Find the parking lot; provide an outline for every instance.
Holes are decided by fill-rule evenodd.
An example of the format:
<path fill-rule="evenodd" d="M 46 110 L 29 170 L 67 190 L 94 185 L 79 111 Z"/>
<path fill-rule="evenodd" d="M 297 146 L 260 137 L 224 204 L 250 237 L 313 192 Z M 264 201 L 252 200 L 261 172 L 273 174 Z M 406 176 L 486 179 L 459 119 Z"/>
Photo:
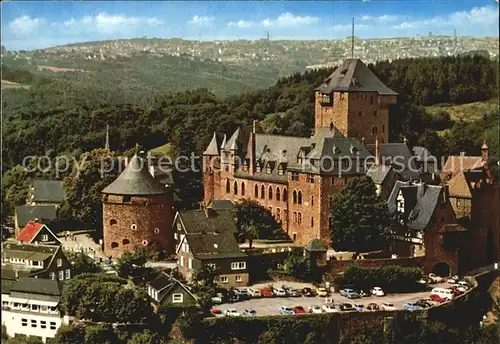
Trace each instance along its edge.
<path fill-rule="evenodd" d="M 236 309 L 240 314 L 246 309 L 252 309 L 256 311 L 258 315 L 262 316 L 269 315 L 275 315 L 279 314 L 279 306 L 287 306 L 291 307 L 300 305 L 307 311 L 308 307 L 314 305 L 323 306 L 327 300 L 326 298 L 317 296 L 311 297 L 299 296 L 301 297 L 285 297 L 257 298 L 231 303 L 226 303 L 215 307 L 223 312 L 227 309 Z M 408 302 L 414 302 L 420 299 L 429 297 L 432 288 L 447 288 L 453 285 L 446 283 L 433 284 L 428 286 L 428 291 L 413 293 L 389 294 L 382 297 L 371 296 L 355 299 L 349 299 L 340 295 L 338 292 L 330 294 L 328 299 L 336 305 L 344 303 L 359 304 L 366 306 L 370 303 L 375 303 L 380 306 L 382 302 L 389 303 L 393 303 L 397 309 L 403 309 L 404 304 Z M 280 287 L 283 284 L 293 288 L 301 289 L 306 286 L 313 287 L 303 283 L 299 284 L 289 283 L 278 283 L 273 284 Z M 265 283 L 253 287 L 261 288 L 266 287 Z"/>

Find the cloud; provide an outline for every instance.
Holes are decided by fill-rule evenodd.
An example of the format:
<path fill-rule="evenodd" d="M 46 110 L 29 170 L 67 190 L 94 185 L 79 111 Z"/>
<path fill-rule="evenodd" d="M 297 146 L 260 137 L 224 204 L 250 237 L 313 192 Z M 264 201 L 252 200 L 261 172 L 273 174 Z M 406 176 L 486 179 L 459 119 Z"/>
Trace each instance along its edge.
<path fill-rule="evenodd" d="M 196 15 L 192 17 L 192 18 L 188 23 L 193 25 L 200 26 L 209 26 L 214 22 L 215 18 L 210 16 L 200 16 Z"/>
<path fill-rule="evenodd" d="M 45 19 L 41 18 L 32 18 L 28 16 L 24 15 L 11 20 L 8 25 L 10 29 L 16 33 L 26 34 L 33 33 L 39 27 L 46 23 Z"/>
<path fill-rule="evenodd" d="M 133 17 L 121 15 L 109 15 L 105 13 L 101 13 L 95 16 L 86 16 L 79 19 L 72 18 L 61 23 L 56 22 L 50 24 L 55 28 L 69 34 L 94 33 L 107 34 L 130 33 L 148 27 L 155 27 L 163 24 L 163 21 L 155 17 Z"/>
<path fill-rule="evenodd" d="M 491 7 L 475 7 L 468 11 L 461 11 L 452 13 L 444 17 L 440 16 L 436 16 L 430 18 L 412 21 L 406 21 L 391 27 L 394 29 L 413 29 L 451 27 L 461 27 L 463 28 L 469 26 L 485 26 L 494 25 L 498 26 L 498 10 Z"/>
<path fill-rule="evenodd" d="M 370 21 L 378 23 L 385 24 L 390 22 L 394 22 L 402 19 L 402 17 L 401 16 L 393 15 L 389 15 L 385 14 L 387 15 L 375 16 L 367 15 L 363 15 L 361 18 L 362 21 Z"/>
<path fill-rule="evenodd" d="M 227 24 L 228 27 L 248 28 L 255 27 L 263 27 L 268 28 L 272 27 L 277 28 L 287 28 L 305 26 L 312 25 L 320 22 L 320 18 L 313 16 L 297 16 L 289 12 L 280 14 L 278 17 L 271 19 L 272 18 L 267 18 L 260 21 L 248 21 L 244 20 L 232 21 Z"/>

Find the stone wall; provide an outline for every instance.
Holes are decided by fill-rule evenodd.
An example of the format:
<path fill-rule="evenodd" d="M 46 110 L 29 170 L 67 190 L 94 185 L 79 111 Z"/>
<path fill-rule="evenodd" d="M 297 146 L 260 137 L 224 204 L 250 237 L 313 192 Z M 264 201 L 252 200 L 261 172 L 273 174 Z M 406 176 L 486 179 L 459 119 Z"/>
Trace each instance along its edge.
<path fill-rule="evenodd" d="M 424 265 L 425 257 L 404 257 L 402 258 L 397 258 L 393 259 L 391 258 L 381 259 L 347 260 L 332 260 L 327 263 L 327 271 L 332 275 L 336 275 L 343 272 L 347 266 L 351 264 L 355 264 L 361 267 L 370 268 L 380 268 L 384 266 L 391 265 L 395 265 L 409 267 L 421 267 Z"/>

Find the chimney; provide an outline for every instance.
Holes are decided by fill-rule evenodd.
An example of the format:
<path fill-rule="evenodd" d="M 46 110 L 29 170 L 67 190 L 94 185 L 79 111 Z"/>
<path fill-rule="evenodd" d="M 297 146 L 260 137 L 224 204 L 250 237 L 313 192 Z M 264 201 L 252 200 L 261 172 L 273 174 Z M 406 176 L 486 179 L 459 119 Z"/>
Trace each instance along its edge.
<path fill-rule="evenodd" d="M 378 134 L 375 139 L 375 165 L 380 165 L 380 152 L 379 141 Z"/>
<path fill-rule="evenodd" d="M 19 279 L 19 275 L 18 270 L 15 270 L 15 276 L 16 280 Z"/>
<path fill-rule="evenodd" d="M 250 175 L 253 175 L 255 172 L 255 151 L 256 147 L 255 138 L 256 133 L 255 132 L 255 125 L 256 121 L 254 121 L 253 131 L 250 134 L 248 145 L 248 149 L 247 149 L 249 157 L 249 167 L 248 165 Z"/>
<path fill-rule="evenodd" d="M 366 146 L 365 141 L 365 137 L 362 137 L 361 142 L 363 146 Z"/>
<path fill-rule="evenodd" d="M 484 140 L 481 148 L 482 156 L 482 160 L 485 165 L 488 163 L 489 156 L 488 151 L 488 147 L 486 143 L 486 140 Z"/>
<path fill-rule="evenodd" d="M 252 132 L 255 133 L 256 133 L 256 129 L 258 124 L 258 121 L 257 120 L 253 120 Z"/>
<path fill-rule="evenodd" d="M 406 137 L 407 136 L 403 137 L 403 143 L 406 145 L 408 145 L 408 141 Z"/>
<path fill-rule="evenodd" d="M 443 202 L 447 202 L 449 198 L 449 185 L 447 184 L 446 183 L 443 187 Z"/>

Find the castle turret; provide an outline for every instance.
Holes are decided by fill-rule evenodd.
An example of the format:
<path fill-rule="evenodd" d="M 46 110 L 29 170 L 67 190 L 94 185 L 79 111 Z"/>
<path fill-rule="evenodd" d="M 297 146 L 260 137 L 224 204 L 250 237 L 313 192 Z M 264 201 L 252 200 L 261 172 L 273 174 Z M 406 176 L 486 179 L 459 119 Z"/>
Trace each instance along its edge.
<path fill-rule="evenodd" d="M 217 140 L 217 136 L 215 132 L 209 144 L 203 154 L 203 175 L 204 197 L 205 200 L 208 201 L 215 199 L 217 193 L 220 189 L 220 151 Z"/>
<path fill-rule="evenodd" d="M 103 197 L 103 228 L 104 252 L 107 257 L 118 258 L 126 251 L 133 251 L 138 246 L 142 246 L 151 252 L 162 248 L 167 255 L 174 253 L 174 241 L 172 229 L 173 216 L 172 209 L 172 195 L 171 190 L 153 178 L 148 171 L 146 159 L 135 155 L 121 174 L 102 191 Z"/>

